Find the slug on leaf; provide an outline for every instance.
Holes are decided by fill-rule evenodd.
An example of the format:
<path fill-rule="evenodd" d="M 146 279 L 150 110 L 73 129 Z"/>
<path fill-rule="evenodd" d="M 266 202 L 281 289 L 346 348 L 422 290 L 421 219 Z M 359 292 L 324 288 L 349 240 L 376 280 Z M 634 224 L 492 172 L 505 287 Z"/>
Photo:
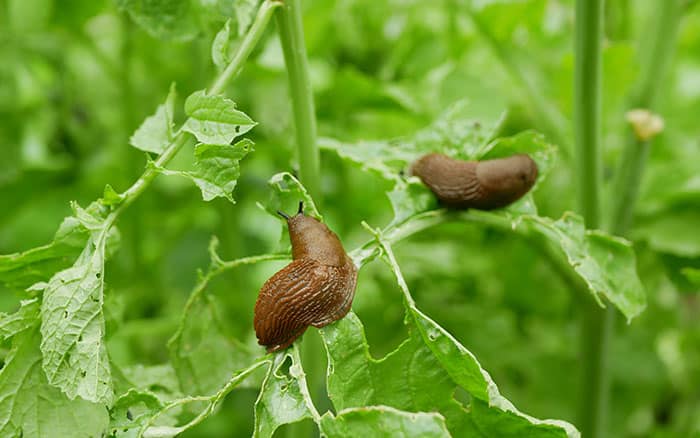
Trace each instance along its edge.
<path fill-rule="evenodd" d="M 338 237 L 324 224 L 312 217 L 303 215 L 303 202 L 300 202 L 298 213 L 292 217 L 278 210 L 278 213 L 287 220 L 292 248 L 293 261 L 266 281 L 259 292 L 254 311 L 254 326 L 259 344 L 267 347 L 268 353 L 289 347 L 310 326 L 320 328 L 340 319 L 349 312 L 354 295 L 357 278 L 357 269 L 345 251 Z"/>
<path fill-rule="evenodd" d="M 455 159 L 439 153 L 431 153 L 420 158 L 412 165 L 411 173 L 419 178 L 437 197 L 441 203 L 452 208 L 490 210 L 504 207 L 523 197 L 534 185 L 538 172 L 536 163 L 527 154 L 517 154 L 509 157 L 480 161 L 466 161 Z"/>

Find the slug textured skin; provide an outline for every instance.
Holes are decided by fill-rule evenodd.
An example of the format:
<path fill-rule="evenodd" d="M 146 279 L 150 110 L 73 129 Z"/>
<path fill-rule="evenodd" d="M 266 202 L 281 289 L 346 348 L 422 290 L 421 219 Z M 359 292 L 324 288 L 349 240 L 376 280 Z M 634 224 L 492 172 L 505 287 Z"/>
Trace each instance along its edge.
<path fill-rule="evenodd" d="M 295 216 L 287 218 L 292 246 L 293 261 L 266 281 L 259 293 L 254 312 L 254 326 L 259 344 L 267 347 L 267 351 L 271 352 L 287 348 L 310 326 L 320 328 L 340 319 L 347 314 L 351 307 L 357 280 L 357 269 L 351 259 L 346 254 L 338 237 L 322 223 L 314 218 L 305 215 L 301 211 Z"/>
<path fill-rule="evenodd" d="M 452 208 L 463 209 L 470 208 L 488 210 L 505 207 L 524 196 L 534 185 L 538 172 L 536 163 L 526 154 L 519 154 L 504 158 L 481 161 L 466 161 L 454 159 L 440 153 L 432 153 L 422 157 L 413 164 L 411 173 L 419 177 L 428 188 L 435 194 L 442 204 Z"/>

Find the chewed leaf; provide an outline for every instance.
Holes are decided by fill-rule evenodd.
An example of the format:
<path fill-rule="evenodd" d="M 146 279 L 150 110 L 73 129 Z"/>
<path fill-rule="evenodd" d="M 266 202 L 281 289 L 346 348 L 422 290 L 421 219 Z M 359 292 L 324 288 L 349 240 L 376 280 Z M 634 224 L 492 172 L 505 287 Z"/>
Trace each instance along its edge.
<path fill-rule="evenodd" d="M 34 299 L 22 301 L 19 309 L 12 314 L 0 313 L 0 337 L 4 340 L 8 339 L 23 331 L 33 327 L 36 323 L 39 315 L 40 303 L 38 299 L 34 297 Z"/>
<path fill-rule="evenodd" d="M 0 255 L 0 284 L 10 288 L 23 289 L 37 282 L 46 280 L 58 270 L 68 267 L 80 253 L 89 237 L 89 233 L 73 215 L 64 219 L 56 233 L 52 242 L 46 245 L 28 250 L 24 252 L 5 255 Z"/>
<path fill-rule="evenodd" d="M 468 391 L 472 398 L 470 405 L 471 419 L 481 433 L 487 436 L 519 436 L 575 438 L 580 436 L 575 427 L 567 422 L 556 420 L 540 420 L 519 411 L 511 402 L 501 395 L 496 385 L 487 371 L 482 368 L 475 356 L 444 329 L 420 311 L 416 306 L 389 244 L 382 241 L 384 252 L 382 257 L 394 273 L 398 284 L 403 293 L 407 314 L 408 324 L 411 329 L 412 337 L 419 337 L 422 348 L 428 348 L 433 358 L 455 384 Z"/>
<path fill-rule="evenodd" d="M 304 373 L 296 346 L 292 348 L 275 354 L 273 362 L 264 381 L 255 405 L 255 416 L 254 437 L 271 437 L 277 428 L 285 424 L 295 423 L 307 418 L 318 421 L 319 415 L 314 406 L 309 394 Z"/>
<path fill-rule="evenodd" d="M 143 391 L 132 388 L 124 394 L 117 398 L 110 410 L 110 428 L 114 429 L 118 429 L 123 432 L 127 432 L 131 430 L 135 431 L 142 427 L 147 420 L 164 408 L 163 402 L 154 394 L 149 391 Z"/>
<path fill-rule="evenodd" d="M 28 437 L 52 437 L 75 436 L 77 431 L 87 436 L 100 436 L 107 427 L 108 420 L 107 411 L 103 405 L 92 403 L 81 398 L 69 399 L 60 389 L 48 384 L 41 366 L 42 355 L 39 346 L 41 338 L 36 323 L 30 330 L 26 330 L 14 337 L 12 350 L 4 359 L 4 364 L 0 374 L 0 436 L 7 437 L 23 436 Z"/>
<path fill-rule="evenodd" d="M 583 279 L 596 299 L 601 302 L 600 296 L 604 296 L 620 310 L 629 320 L 638 315 L 646 306 L 646 296 L 636 271 L 636 259 L 631 243 L 621 238 L 611 236 L 597 230 L 586 230 L 581 217 L 574 214 L 568 214 L 556 221 L 544 217 L 525 215 L 520 217 L 521 224 L 545 236 L 553 246 L 561 248 L 573 268 Z M 516 221 L 514 225 L 521 226 Z"/>
<path fill-rule="evenodd" d="M 198 144 L 195 148 L 195 171 L 181 171 L 158 168 L 159 172 L 166 175 L 182 176 L 191 180 L 201 189 L 203 201 L 210 201 L 218 197 L 223 197 L 235 204 L 232 193 L 236 186 L 240 175 L 240 160 L 253 150 L 253 142 L 248 139 L 243 139 L 233 145 L 225 144 Z"/>
<path fill-rule="evenodd" d="M 445 419 L 440 414 L 420 412 L 416 413 L 403 411 L 387 406 L 366 406 L 368 407 L 346 409 L 333 416 L 330 412 L 325 414 L 321 419 L 320 428 L 323 434 L 330 437 L 345 438 L 351 438 L 375 435 L 379 429 L 388 436 L 440 438 L 451 436 L 445 425 Z"/>
<path fill-rule="evenodd" d="M 386 193 L 390 200 L 394 213 L 394 217 L 392 224 L 400 223 L 412 216 L 435 207 L 437 205 L 437 201 L 435 197 L 425 185 L 417 182 L 413 179 L 406 181 L 401 180 L 396 183 L 392 191 Z"/>
<path fill-rule="evenodd" d="M 232 100 L 220 95 L 206 95 L 204 90 L 200 90 L 189 96 L 185 103 L 185 112 L 189 117 L 181 129 L 193 134 L 201 143 L 223 145 L 231 143 L 235 138 L 244 134 L 252 129 L 257 124 L 244 113 L 236 109 L 236 105 Z"/>
<path fill-rule="evenodd" d="M 317 209 L 313 200 L 308 192 L 298 179 L 288 172 L 283 172 L 274 175 L 269 179 L 268 184 L 272 189 L 272 194 L 270 199 L 265 205 L 257 204 L 273 216 L 279 218 L 277 211 L 282 211 L 292 213 L 296 212 L 297 206 L 301 200 L 304 204 L 304 213 L 314 217 L 322 221 L 323 218 Z"/>
<path fill-rule="evenodd" d="M 141 150 L 158 154 L 162 153 L 167 146 L 173 139 L 173 124 L 174 104 L 176 96 L 175 88 L 175 84 L 172 84 L 168 95 L 165 102 L 157 107 L 156 112 L 147 118 L 143 122 L 130 138 L 131 145 Z"/>
<path fill-rule="evenodd" d="M 543 134 L 533 131 L 524 131 L 513 136 L 498 138 L 489 143 L 479 155 L 479 160 L 498 158 L 510 156 L 519 153 L 526 153 L 536 162 L 538 170 L 538 177 L 535 187 L 543 181 L 553 166 L 556 155 L 556 147 L 548 142 Z"/>
<path fill-rule="evenodd" d="M 45 287 L 41 309 L 41 350 L 43 357 L 42 365 L 49 382 L 58 387 L 71 399 L 79 396 L 86 400 L 107 404 L 111 403 L 113 396 L 110 367 L 105 344 L 105 323 L 103 311 L 104 266 L 106 248 L 110 233 L 110 224 L 96 212 L 94 204 L 84 210 L 74 204 L 76 217 L 82 225 L 90 230 L 91 236 L 77 261 L 70 267 L 54 274 Z"/>

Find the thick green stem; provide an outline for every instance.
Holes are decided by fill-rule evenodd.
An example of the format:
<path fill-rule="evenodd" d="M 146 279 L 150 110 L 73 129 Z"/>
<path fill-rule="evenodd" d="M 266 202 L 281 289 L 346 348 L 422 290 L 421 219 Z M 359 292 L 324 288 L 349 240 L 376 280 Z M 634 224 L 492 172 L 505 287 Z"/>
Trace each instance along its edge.
<path fill-rule="evenodd" d="M 289 82 L 289 87 L 296 130 L 296 139 L 301 180 L 318 205 L 321 200 L 320 181 L 320 155 L 316 140 L 316 123 L 312 89 L 309 76 L 301 13 L 301 5 L 300 0 L 286 0 L 282 8 L 277 11 L 277 21 Z"/>
<path fill-rule="evenodd" d="M 575 154 L 579 208 L 588 229 L 600 228 L 600 197 L 601 175 L 600 141 L 601 137 L 601 89 L 603 0 L 576 0 L 575 32 L 574 113 Z M 583 436 L 597 438 L 605 436 L 607 407 L 609 398 L 609 371 L 607 366 L 608 346 L 613 320 L 613 306 L 604 311 L 591 298 L 585 300 L 582 308 L 581 343 L 582 374 L 580 392 L 579 426 Z"/>

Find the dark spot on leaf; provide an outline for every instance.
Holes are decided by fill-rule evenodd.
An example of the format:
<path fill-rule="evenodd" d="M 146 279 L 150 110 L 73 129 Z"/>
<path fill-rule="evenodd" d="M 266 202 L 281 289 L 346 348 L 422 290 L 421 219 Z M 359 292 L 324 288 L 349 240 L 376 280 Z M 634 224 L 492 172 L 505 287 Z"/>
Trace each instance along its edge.
<path fill-rule="evenodd" d="M 99 272 L 98 272 L 95 274 L 96 278 L 100 278 L 101 277 L 101 273 Z"/>
<path fill-rule="evenodd" d="M 78 339 L 78 342 L 82 342 L 83 338 L 82 334 L 81 334 Z"/>
<path fill-rule="evenodd" d="M 241 132 L 240 131 L 240 127 L 239 125 L 235 125 L 234 131 L 237 133 Z"/>
<path fill-rule="evenodd" d="M 127 408 L 126 415 L 126 416 L 128 420 L 132 421 L 133 419 L 132 413 Z"/>
<path fill-rule="evenodd" d="M 68 317 L 68 313 L 67 310 L 64 310 L 63 315 L 64 318 L 67 318 Z"/>
<path fill-rule="evenodd" d="M 80 373 L 82 378 L 86 377 L 86 371 L 84 370 L 83 369 Z"/>

